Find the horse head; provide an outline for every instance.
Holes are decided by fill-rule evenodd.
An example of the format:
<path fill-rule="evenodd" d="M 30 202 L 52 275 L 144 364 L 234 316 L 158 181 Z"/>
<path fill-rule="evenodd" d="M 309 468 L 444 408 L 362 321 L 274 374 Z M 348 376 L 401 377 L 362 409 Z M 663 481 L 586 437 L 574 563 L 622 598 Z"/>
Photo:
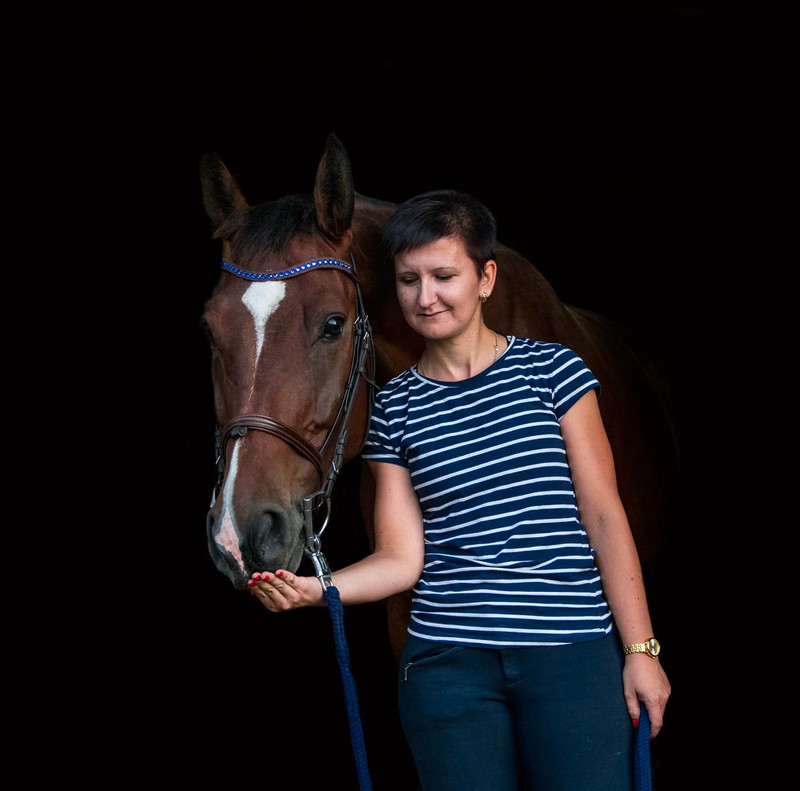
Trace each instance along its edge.
<path fill-rule="evenodd" d="M 371 406 L 373 357 L 371 331 L 363 306 L 353 252 L 354 189 L 349 158 L 337 138 L 331 134 L 318 168 L 313 195 L 295 195 L 255 206 L 249 205 L 236 180 L 215 153 L 203 157 L 200 170 L 204 205 L 223 253 L 221 277 L 204 308 L 203 325 L 209 337 L 215 412 L 218 426 L 218 481 L 207 519 L 208 548 L 217 568 L 242 590 L 253 572 L 284 567 L 294 572 L 327 520 L 330 492 L 340 466 L 358 454 L 364 441 Z"/>

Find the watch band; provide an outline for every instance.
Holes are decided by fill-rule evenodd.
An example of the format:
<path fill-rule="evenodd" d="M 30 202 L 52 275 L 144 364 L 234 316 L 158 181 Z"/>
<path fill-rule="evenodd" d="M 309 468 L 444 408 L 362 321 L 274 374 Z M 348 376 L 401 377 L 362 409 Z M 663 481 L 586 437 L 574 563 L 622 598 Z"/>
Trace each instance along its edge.
<path fill-rule="evenodd" d="M 659 643 L 655 637 L 650 637 L 647 641 L 640 643 L 624 645 L 624 653 L 627 655 L 637 653 L 645 653 L 654 658 L 660 653 L 661 648 Z"/>

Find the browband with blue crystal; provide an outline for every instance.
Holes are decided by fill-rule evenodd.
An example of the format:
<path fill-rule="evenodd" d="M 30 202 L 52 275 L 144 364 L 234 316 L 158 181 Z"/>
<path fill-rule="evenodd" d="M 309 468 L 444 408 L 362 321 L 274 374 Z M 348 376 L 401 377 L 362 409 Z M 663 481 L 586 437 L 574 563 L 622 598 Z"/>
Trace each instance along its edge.
<path fill-rule="evenodd" d="M 309 261 L 299 265 L 276 272 L 258 273 L 248 272 L 237 267 L 226 260 L 222 260 L 222 268 L 235 275 L 248 280 L 259 281 L 281 280 L 293 277 L 316 268 L 336 268 L 344 270 L 354 277 L 354 269 L 352 265 L 337 259 L 324 258 Z"/>

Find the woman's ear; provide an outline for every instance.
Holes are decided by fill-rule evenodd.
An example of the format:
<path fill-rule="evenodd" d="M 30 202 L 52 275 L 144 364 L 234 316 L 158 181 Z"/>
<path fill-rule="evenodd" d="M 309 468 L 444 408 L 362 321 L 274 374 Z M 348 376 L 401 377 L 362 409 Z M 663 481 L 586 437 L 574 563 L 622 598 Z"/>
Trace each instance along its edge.
<path fill-rule="evenodd" d="M 489 259 L 484 266 L 481 278 L 481 288 L 485 288 L 490 294 L 494 287 L 497 271 L 497 265 L 495 259 Z"/>

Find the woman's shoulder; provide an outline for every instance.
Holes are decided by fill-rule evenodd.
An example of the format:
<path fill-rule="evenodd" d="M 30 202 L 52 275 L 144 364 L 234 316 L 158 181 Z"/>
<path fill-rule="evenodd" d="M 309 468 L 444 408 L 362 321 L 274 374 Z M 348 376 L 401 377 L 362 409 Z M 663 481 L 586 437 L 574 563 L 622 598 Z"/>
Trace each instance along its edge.
<path fill-rule="evenodd" d="M 508 335 L 509 345 L 509 350 L 514 350 L 520 353 L 528 353 L 536 355 L 541 359 L 552 358 L 561 355 L 576 355 L 575 351 L 560 342 L 536 340 L 530 338 L 511 335 Z"/>
<path fill-rule="evenodd" d="M 521 365 L 529 370 L 532 375 L 539 377 L 551 377 L 570 376 L 582 371 L 589 371 L 587 364 L 576 351 L 560 342 L 535 340 L 530 338 L 509 336 L 509 347 L 504 358 L 509 366 Z"/>
<path fill-rule="evenodd" d="M 416 380 L 416 376 L 414 372 L 414 368 L 410 368 L 404 370 L 390 379 L 378 389 L 376 396 L 383 398 L 403 392 L 407 392 L 412 383 Z"/>

